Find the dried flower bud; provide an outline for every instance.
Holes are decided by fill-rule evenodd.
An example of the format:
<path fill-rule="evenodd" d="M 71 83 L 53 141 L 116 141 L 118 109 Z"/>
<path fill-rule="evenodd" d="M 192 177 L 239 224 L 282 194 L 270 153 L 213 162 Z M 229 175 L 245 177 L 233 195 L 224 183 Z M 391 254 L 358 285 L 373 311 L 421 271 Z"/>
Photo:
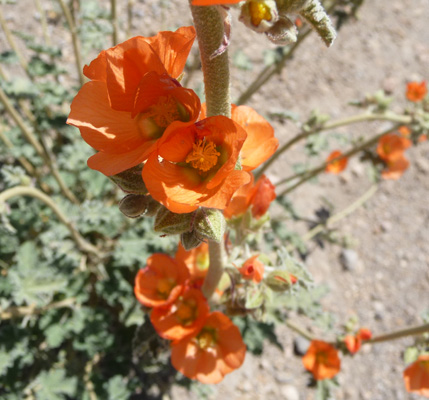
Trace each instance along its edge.
<path fill-rule="evenodd" d="M 122 199 L 119 204 L 119 210 L 126 216 L 130 218 L 136 218 L 140 216 L 145 213 L 147 208 L 149 196 L 141 195 L 129 194 Z"/>
<path fill-rule="evenodd" d="M 196 212 L 193 229 L 194 228 L 195 233 L 201 240 L 206 239 L 220 243 L 223 239 L 226 227 L 226 222 L 222 212 L 216 209 L 199 208 Z"/>
<path fill-rule="evenodd" d="M 143 181 L 142 176 L 142 166 L 136 166 L 120 173 L 109 177 L 120 189 L 126 193 L 141 195 L 149 193 Z"/>
<path fill-rule="evenodd" d="M 172 212 L 165 208 L 161 208 L 156 215 L 154 226 L 154 230 L 157 232 L 162 232 L 168 234 L 180 234 L 191 231 L 192 221 L 194 213 L 181 214 L 177 214 Z"/>
<path fill-rule="evenodd" d="M 281 16 L 278 20 L 266 33 L 269 40 L 273 43 L 279 46 L 284 46 L 290 43 L 296 42 L 298 33 L 297 29 L 291 20 L 285 16 Z"/>
<path fill-rule="evenodd" d="M 241 13 L 239 19 L 242 22 L 248 27 L 253 30 L 260 33 L 266 32 L 275 25 L 278 19 L 278 15 L 276 3 L 274 0 L 248 0 L 241 6 Z"/>
<path fill-rule="evenodd" d="M 196 236 L 196 235 L 193 231 L 182 233 L 180 239 L 184 249 L 188 251 L 199 246 L 202 242 L 202 240 Z"/>
<path fill-rule="evenodd" d="M 331 46 L 336 37 L 336 32 L 329 17 L 319 0 L 277 0 L 278 13 L 282 16 L 292 13 L 297 13 L 307 21 L 311 25 L 328 47 Z"/>

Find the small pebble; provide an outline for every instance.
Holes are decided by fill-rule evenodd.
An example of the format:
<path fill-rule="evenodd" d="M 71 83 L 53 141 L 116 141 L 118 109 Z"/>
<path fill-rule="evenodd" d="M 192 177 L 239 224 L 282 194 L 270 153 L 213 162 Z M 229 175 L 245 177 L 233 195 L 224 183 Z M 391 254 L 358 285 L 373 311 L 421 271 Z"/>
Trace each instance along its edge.
<path fill-rule="evenodd" d="M 298 356 L 302 356 L 306 354 L 307 351 L 310 344 L 310 342 L 306 339 L 302 337 L 296 337 L 294 340 L 294 354 Z"/>

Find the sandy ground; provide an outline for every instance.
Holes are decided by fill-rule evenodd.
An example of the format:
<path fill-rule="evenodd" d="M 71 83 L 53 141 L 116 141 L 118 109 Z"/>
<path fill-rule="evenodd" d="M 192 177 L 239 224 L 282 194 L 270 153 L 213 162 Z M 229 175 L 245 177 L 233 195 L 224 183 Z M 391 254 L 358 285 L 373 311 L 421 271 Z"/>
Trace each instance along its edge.
<path fill-rule="evenodd" d="M 345 271 L 339 262 L 340 247 L 331 244 L 322 250 L 314 244 L 310 245 L 312 251 L 306 262 L 317 283 L 327 284 L 332 289 L 323 302 L 324 307 L 338 316 L 338 325 L 355 315 L 376 334 L 420 323 L 419 314 L 429 307 L 429 179 L 429 142 L 406 152 L 412 165 L 399 181 L 385 181 L 366 205 L 338 224 L 339 233 L 351 238 L 359 258 L 358 267 L 351 271 Z M 285 70 L 260 90 L 248 103 L 263 115 L 279 110 L 296 112 L 304 119 L 314 107 L 336 118 L 359 112 L 346 104 L 380 88 L 388 90 L 397 98 L 394 108 L 399 111 L 404 104 L 404 89 L 407 81 L 429 79 L 429 0 L 367 0 L 359 14 L 359 19 L 344 26 L 333 46 L 328 51 L 315 34 L 307 39 Z M 247 400 L 271 398 L 290 400 L 314 399 L 314 391 L 307 388 L 308 376 L 303 370 L 300 358 L 293 355 L 292 346 L 294 336 L 288 329 L 280 327 L 278 333 L 284 352 L 267 344 L 263 359 L 248 354 L 244 366 L 213 388 L 213 399 L 223 398 Z M 353 358 L 344 358 L 339 379 L 341 386 L 336 393 L 336 399 L 359 400 L 402 400 L 419 398 L 406 393 L 402 379 L 403 364 L 402 352 L 412 342 L 411 338 L 366 347 Z M 317 185 L 305 184 L 291 196 L 300 215 L 312 218 L 325 199 L 334 204 L 336 212 L 344 208 L 370 188 L 366 167 L 354 159 L 342 177 L 322 176 Z M 182 0 L 167 2 L 160 9 L 158 1 L 136 2 L 133 34 L 148 36 L 159 30 L 170 29 L 191 23 L 190 14 Z M 244 29 L 233 14 L 232 57 L 240 49 L 252 63 L 251 71 L 232 70 L 233 98 L 243 91 L 262 67 L 264 50 L 274 48 L 264 37 Z M 20 0 L 18 5 L 4 7 L 11 26 L 26 31 L 34 30 L 37 14 L 31 0 Z M 269 170 L 268 174 L 274 182 L 292 173 L 292 164 L 306 159 L 298 145 Z M 345 135 L 369 135 L 387 128 L 386 122 L 356 125 L 337 131 Z M 291 122 L 282 123 L 273 121 L 280 142 L 284 143 L 298 131 Z M 178 387 L 173 394 L 174 399 L 198 399 L 196 395 L 186 393 Z M 69 36 L 56 36 L 67 53 L 71 54 Z M 120 23 L 125 21 L 125 1 L 120 1 Z M 189 85 L 197 87 L 200 76 L 195 74 Z M 0 49 L 7 47 L 0 31 Z M 23 11 L 28 18 L 17 17 L 19 8 Z M 93 55 L 88 55 L 84 62 L 90 61 Z M 51 27 L 53 36 L 57 28 Z M 76 72 L 70 64 L 71 74 Z"/>

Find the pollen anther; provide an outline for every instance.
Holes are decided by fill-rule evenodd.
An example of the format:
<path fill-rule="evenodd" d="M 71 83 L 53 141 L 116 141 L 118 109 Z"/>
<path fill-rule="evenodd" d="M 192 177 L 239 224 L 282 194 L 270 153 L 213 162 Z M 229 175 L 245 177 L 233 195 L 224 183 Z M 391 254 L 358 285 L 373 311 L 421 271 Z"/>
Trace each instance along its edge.
<path fill-rule="evenodd" d="M 205 172 L 209 170 L 216 165 L 218 158 L 220 154 L 216 149 L 215 144 L 212 142 L 204 139 L 200 139 L 195 143 L 193 144 L 193 148 L 186 158 L 186 162 L 191 164 L 195 168 Z"/>

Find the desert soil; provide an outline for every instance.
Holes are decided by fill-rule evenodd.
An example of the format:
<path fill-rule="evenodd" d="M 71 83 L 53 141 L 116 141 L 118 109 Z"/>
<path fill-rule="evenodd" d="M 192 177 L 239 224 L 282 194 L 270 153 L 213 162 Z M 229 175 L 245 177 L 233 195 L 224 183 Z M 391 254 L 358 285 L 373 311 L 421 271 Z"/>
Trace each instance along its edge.
<path fill-rule="evenodd" d="M 377 334 L 421 323 L 418 315 L 429 308 L 429 142 L 406 151 L 412 165 L 399 181 L 384 181 L 377 192 L 365 205 L 337 224 L 340 234 L 349 237 L 358 259 L 354 268 L 345 271 L 340 262 L 341 247 L 329 244 L 323 250 L 314 243 L 309 244 L 311 252 L 305 263 L 318 283 L 329 285 L 330 292 L 323 301 L 324 309 L 337 315 L 338 327 L 352 316 L 358 316 L 361 324 Z M 248 103 L 264 116 L 274 111 L 289 111 L 299 114 L 302 120 L 315 108 L 336 118 L 360 112 L 346 103 L 384 88 L 396 98 L 394 107 L 398 112 L 405 105 L 404 94 L 407 81 L 429 79 L 429 0 L 366 0 L 355 20 L 342 27 L 333 46 L 328 50 L 314 33 L 308 38 L 285 69 L 261 89 Z M 263 357 L 248 355 L 242 368 L 226 377 L 222 383 L 213 387 L 212 399 L 252 400 L 269 398 L 291 400 L 310 400 L 315 398 L 314 390 L 307 388 L 308 378 L 298 357 L 294 356 L 292 346 L 295 335 L 285 327 L 278 327 L 277 334 L 284 347 L 283 351 L 267 343 Z M 420 398 L 406 393 L 402 382 L 403 350 L 413 342 L 409 339 L 364 347 L 354 358 L 344 357 L 339 378 L 341 386 L 336 392 L 336 399 L 359 400 L 403 400 Z M 365 165 L 354 158 L 341 177 L 323 175 L 317 184 L 305 184 L 291 195 L 299 214 L 314 219 L 314 212 L 328 201 L 335 205 L 334 212 L 340 211 L 365 192 L 371 185 Z M 162 1 L 136 1 L 132 34 L 150 36 L 160 30 L 172 29 L 192 23 L 190 13 L 183 0 Z M 242 51 L 251 62 L 251 70 L 232 69 L 232 93 L 234 99 L 245 89 L 263 66 L 265 50 L 275 48 L 264 37 L 248 30 L 237 19 L 237 12 L 232 12 L 231 56 Z M 19 0 L 16 6 L 5 6 L 5 13 L 12 28 L 40 34 L 36 11 L 31 0 Z M 303 147 L 296 146 L 267 172 L 274 183 L 293 173 L 293 163 L 305 161 Z M 351 126 L 337 131 L 344 135 L 365 136 L 388 129 L 389 123 L 380 122 Z M 281 144 L 297 134 L 297 129 L 292 122 L 272 121 Z M 174 400 L 195 399 L 199 397 L 178 388 L 173 391 Z M 72 54 L 69 36 L 55 36 L 67 53 Z M 120 0 L 120 24 L 125 27 L 125 0 Z M 201 77 L 198 73 L 191 78 L 190 87 L 198 87 Z M 0 50 L 7 48 L 4 37 L 0 31 Z M 91 53 L 84 61 L 88 63 L 94 57 Z M 75 74 L 74 65 L 69 65 L 71 75 Z M 327 156 L 328 150 L 321 154 L 320 160 Z M 297 226 L 302 234 L 306 227 Z M 123 30 L 119 39 L 126 39 Z M 53 8 L 49 1 L 44 7 Z"/>

